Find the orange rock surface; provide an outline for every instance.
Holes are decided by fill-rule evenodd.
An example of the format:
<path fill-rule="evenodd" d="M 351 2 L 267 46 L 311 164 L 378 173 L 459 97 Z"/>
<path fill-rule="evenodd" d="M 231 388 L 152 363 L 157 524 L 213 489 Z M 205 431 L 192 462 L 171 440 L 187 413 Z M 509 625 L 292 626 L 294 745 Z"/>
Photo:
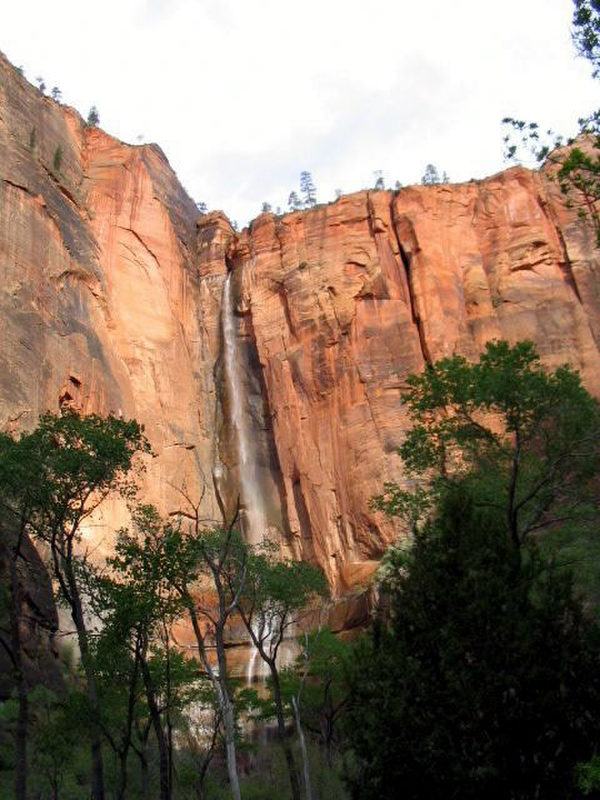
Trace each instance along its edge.
<path fill-rule="evenodd" d="M 280 218 L 264 213 L 239 235 L 219 211 L 201 217 L 157 146 L 128 146 L 85 124 L 76 112 L 45 98 L 0 57 L 0 313 L 3 335 L 0 351 L 0 426 L 13 432 L 33 426 L 39 413 L 69 404 L 84 411 L 114 412 L 143 421 L 154 450 L 144 478 L 143 495 L 166 514 L 182 506 L 181 490 L 201 503 L 203 517 L 218 520 L 233 513 L 239 492 L 238 457 L 223 374 L 221 306 L 225 276 L 231 270 L 244 369 L 240 384 L 260 458 L 258 477 L 271 530 L 277 532 L 286 552 L 322 565 L 336 591 L 366 584 L 382 551 L 402 531 L 368 506 L 385 480 L 404 480 L 397 449 L 409 423 L 400 397 L 406 376 L 430 360 L 457 352 L 474 358 L 490 338 L 533 339 L 549 367 L 566 361 L 580 369 L 589 388 L 600 395 L 600 283 L 593 235 L 564 204 L 556 186 L 543 174 L 515 168 L 481 181 L 458 185 L 408 187 L 398 192 L 366 191 Z M 112 531 L 127 515 L 114 503 L 86 534 L 110 551 Z"/>

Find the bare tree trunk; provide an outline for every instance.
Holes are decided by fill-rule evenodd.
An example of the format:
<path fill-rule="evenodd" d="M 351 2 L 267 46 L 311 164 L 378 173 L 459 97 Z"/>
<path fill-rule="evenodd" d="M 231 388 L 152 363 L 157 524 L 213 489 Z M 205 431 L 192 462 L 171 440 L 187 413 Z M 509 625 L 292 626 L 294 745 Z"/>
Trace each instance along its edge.
<path fill-rule="evenodd" d="M 223 633 L 217 627 L 216 636 L 216 643 L 219 674 L 215 676 L 215 671 L 210 663 L 206 649 L 203 634 L 191 600 L 188 604 L 188 611 L 196 638 L 200 656 L 203 664 L 212 683 L 219 703 L 225 735 L 226 755 L 228 774 L 233 800 L 241 800 L 241 793 L 237 768 L 235 737 L 235 715 L 227 684 L 227 670 L 223 637 Z"/>
<path fill-rule="evenodd" d="M 219 671 L 218 682 L 219 680 L 223 723 L 225 731 L 226 749 L 229 777 L 232 793 L 234 800 L 241 800 L 241 793 L 237 768 L 235 737 L 235 716 L 227 682 L 227 669 L 222 626 L 218 626 L 216 632 L 216 643 Z"/>
<path fill-rule="evenodd" d="M 127 769 L 128 751 L 124 750 L 119 753 L 119 774 L 117 792 L 117 796 L 118 800 L 125 800 L 126 795 L 127 777 Z"/>
<path fill-rule="evenodd" d="M 140 747 L 132 745 L 139 759 L 140 763 L 141 791 L 141 795 L 144 800 L 150 800 L 151 794 L 150 788 L 149 769 L 147 750 L 148 739 L 150 727 L 146 726 L 142 732 L 137 725 L 138 736 L 140 743 Z"/>
<path fill-rule="evenodd" d="M 295 696 L 292 696 L 292 704 L 295 722 L 300 744 L 303 763 L 303 771 L 305 794 L 305 800 L 312 800 L 312 793 L 310 777 L 310 768 L 305 738 L 301 723 L 298 705 Z"/>
<path fill-rule="evenodd" d="M 171 794 L 171 788 L 169 778 L 169 763 L 168 746 L 156 700 L 151 674 L 144 657 L 142 656 L 140 661 L 146 692 L 150 714 L 156 737 L 159 751 L 159 772 L 160 776 L 159 785 L 159 794 L 160 800 L 170 800 Z"/>
<path fill-rule="evenodd" d="M 268 662 L 271 672 L 272 681 L 278 727 L 278 732 L 281 744 L 283 748 L 289 774 L 293 800 L 301 800 L 301 792 L 298 771 L 290 741 L 286 735 L 285 724 L 285 719 L 278 672 L 274 659 L 270 659 Z"/>
<path fill-rule="evenodd" d="M 138 678 L 138 671 L 140 660 L 140 641 L 138 632 L 136 644 L 134 667 L 129 684 L 128 703 L 127 709 L 126 730 L 121 742 L 121 746 L 118 752 L 120 762 L 119 779 L 117 794 L 118 800 L 125 800 L 128 779 L 127 770 L 127 764 L 129 753 L 131 747 L 133 723 L 135 707 L 135 695 Z"/>

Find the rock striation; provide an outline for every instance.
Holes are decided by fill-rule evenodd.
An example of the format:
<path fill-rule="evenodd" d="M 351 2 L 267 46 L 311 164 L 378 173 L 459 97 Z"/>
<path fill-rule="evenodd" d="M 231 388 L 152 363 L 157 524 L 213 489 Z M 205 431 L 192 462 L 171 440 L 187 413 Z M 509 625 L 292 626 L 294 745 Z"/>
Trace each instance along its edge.
<path fill-rule="evenodd" d="M 365 582 L 385 547 L 402 531 L 368 505 L 385 480 L 405 480 L 396 450 L 409 424 L 401 398 L 405 378 L 427 362 L 456 352 L 472 358 L 493 338 L 534 340 L 549 367 L 567 361 L 580 370 L 589 388 L 600 395 L 600 266 L 593 235 L 565 203 L 547 173 L 514 168 L 484 180 L 455 185 L 409 187 L 398 192 L 365 191 L 342 197 L 336 202 L 278 217 L 266 212 L 238 235 L 221 212 L 200 215 L 157 145 L 129 146 L 84 123 L 77 113 L 43 96 L 0 57 L 0 317 L 4 334 L 0 351 L 0 427 L 15 432 L 33 426 L 39 414 L 68 404 L 84 412 L 117 413 L 143 421 L 154 450 L 142 479 L 144 496 L 167 514 L 192 498 L 207 519 L 230 519 L 239 498 L 239 460 L 224 369 L 222 322 L 223 286 L 229 272 L 240 356 L 239 389 L 258 458 L 256 471 L 269 528 L 289 554 L 321 564 L 335 590 L 341 593 Z M 116 503 L 105 507 L 85 536 L 110 551 L 112 531 L 126 519 L 126 510 Z"/>

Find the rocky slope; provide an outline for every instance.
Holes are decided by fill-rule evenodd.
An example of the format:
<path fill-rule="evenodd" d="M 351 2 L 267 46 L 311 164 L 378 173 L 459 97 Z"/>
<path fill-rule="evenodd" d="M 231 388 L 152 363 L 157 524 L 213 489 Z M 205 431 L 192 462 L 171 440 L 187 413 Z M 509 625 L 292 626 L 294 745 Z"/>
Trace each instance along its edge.
<path fill-rule="evenodd" d="M 194 500 L 202 497 L 203 516 L 218 519 L 233 513 L 239 491 L 238 455 L 224 376 L 221 312 L 224 279 L 230 270 L 243 367 L 239 386 L 259 460 L 257 474 L 269 523 L 288 553 L 320 563 L 337 591 L 359 583 L 398 530 L 368 506 L 384 480 L 403 478 L 396 450 L 408 423 L 400 398 L 404 379 L 428 360 L 457 352 L 473 358 L 489 338 L 532 339 L 550 366 L 567 361 L 581 370 L 589 389 L 600 394 L 600 285 L 593 237 L 564 204 L 554 184 L 541 174 L 515 168 L 477 183 L 359 192 L 331 204 L 277 218 L 265 213 L 238 235 L 222 213 L 200 216 L 157 146 L 126 146 L 96 128 L 87 128 L 77 113 L 43 97 L 0 57 L 0 317 L 4 334 L 0 351 L 0 426 L 15 432 L 34 425 L 39 413 L 68 404 L 85 411 L 116 412 L 143 421 L 156 454 L 148 460 L 143 493 L 165 513 L 182 507 L 181 489 Z M 86 537 L 110 550 L 112 531 L 127 515 L 116 503 L 87 530 Z"/>

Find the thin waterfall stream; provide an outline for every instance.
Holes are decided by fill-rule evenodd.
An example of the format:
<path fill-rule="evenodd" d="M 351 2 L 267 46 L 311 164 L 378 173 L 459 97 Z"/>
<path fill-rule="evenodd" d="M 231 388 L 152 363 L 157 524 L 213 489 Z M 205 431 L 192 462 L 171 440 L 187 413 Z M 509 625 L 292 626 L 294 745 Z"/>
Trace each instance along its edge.
<path fill-rule="evenodd" d="M 242 526 L 247 542 L 252 545 L 258 544 L 264 539 L 266 518 L 257 474 L 258 456 L 255 443 L 250 435 L 249 420 L 249 413 L 245 407 L 244 384 L 242 380 L 238 336 L 231 285 L 232 273 L 228 273 L 223 290 L 222 315 L 225 371 L 231 414 L 231 420 L 236 434 L 239 463 L 240 498 L 243 515 Z"/>
<path fill-rule="evenodd" d="M 251 417 L 245 389 L 246 384 L 243 378 L 243 368 L 232 289 L 232 272 L 229 272 L 224 282 L 222 300 L 222 327 L 224 347 L 224 360 L 225 374 L 232 425 L 235 431 L 239 466 L 239 485 L 243 532 L 248 545 L 258 545 L 263 541 L 267 533 L 267 517 L 262 497 L 258 470 L 259 458 L 255 439 L 252 435 Z M 246 681 L 248 685 L 265 680 L 269 673 L 268 666 L 261 657 L 256 647 L 250 641 L 250 650 L 246 673 Z M 282 642 L 279 661 L 284 664 L 292 663 L 298 652 L 295 640 Z"/>

